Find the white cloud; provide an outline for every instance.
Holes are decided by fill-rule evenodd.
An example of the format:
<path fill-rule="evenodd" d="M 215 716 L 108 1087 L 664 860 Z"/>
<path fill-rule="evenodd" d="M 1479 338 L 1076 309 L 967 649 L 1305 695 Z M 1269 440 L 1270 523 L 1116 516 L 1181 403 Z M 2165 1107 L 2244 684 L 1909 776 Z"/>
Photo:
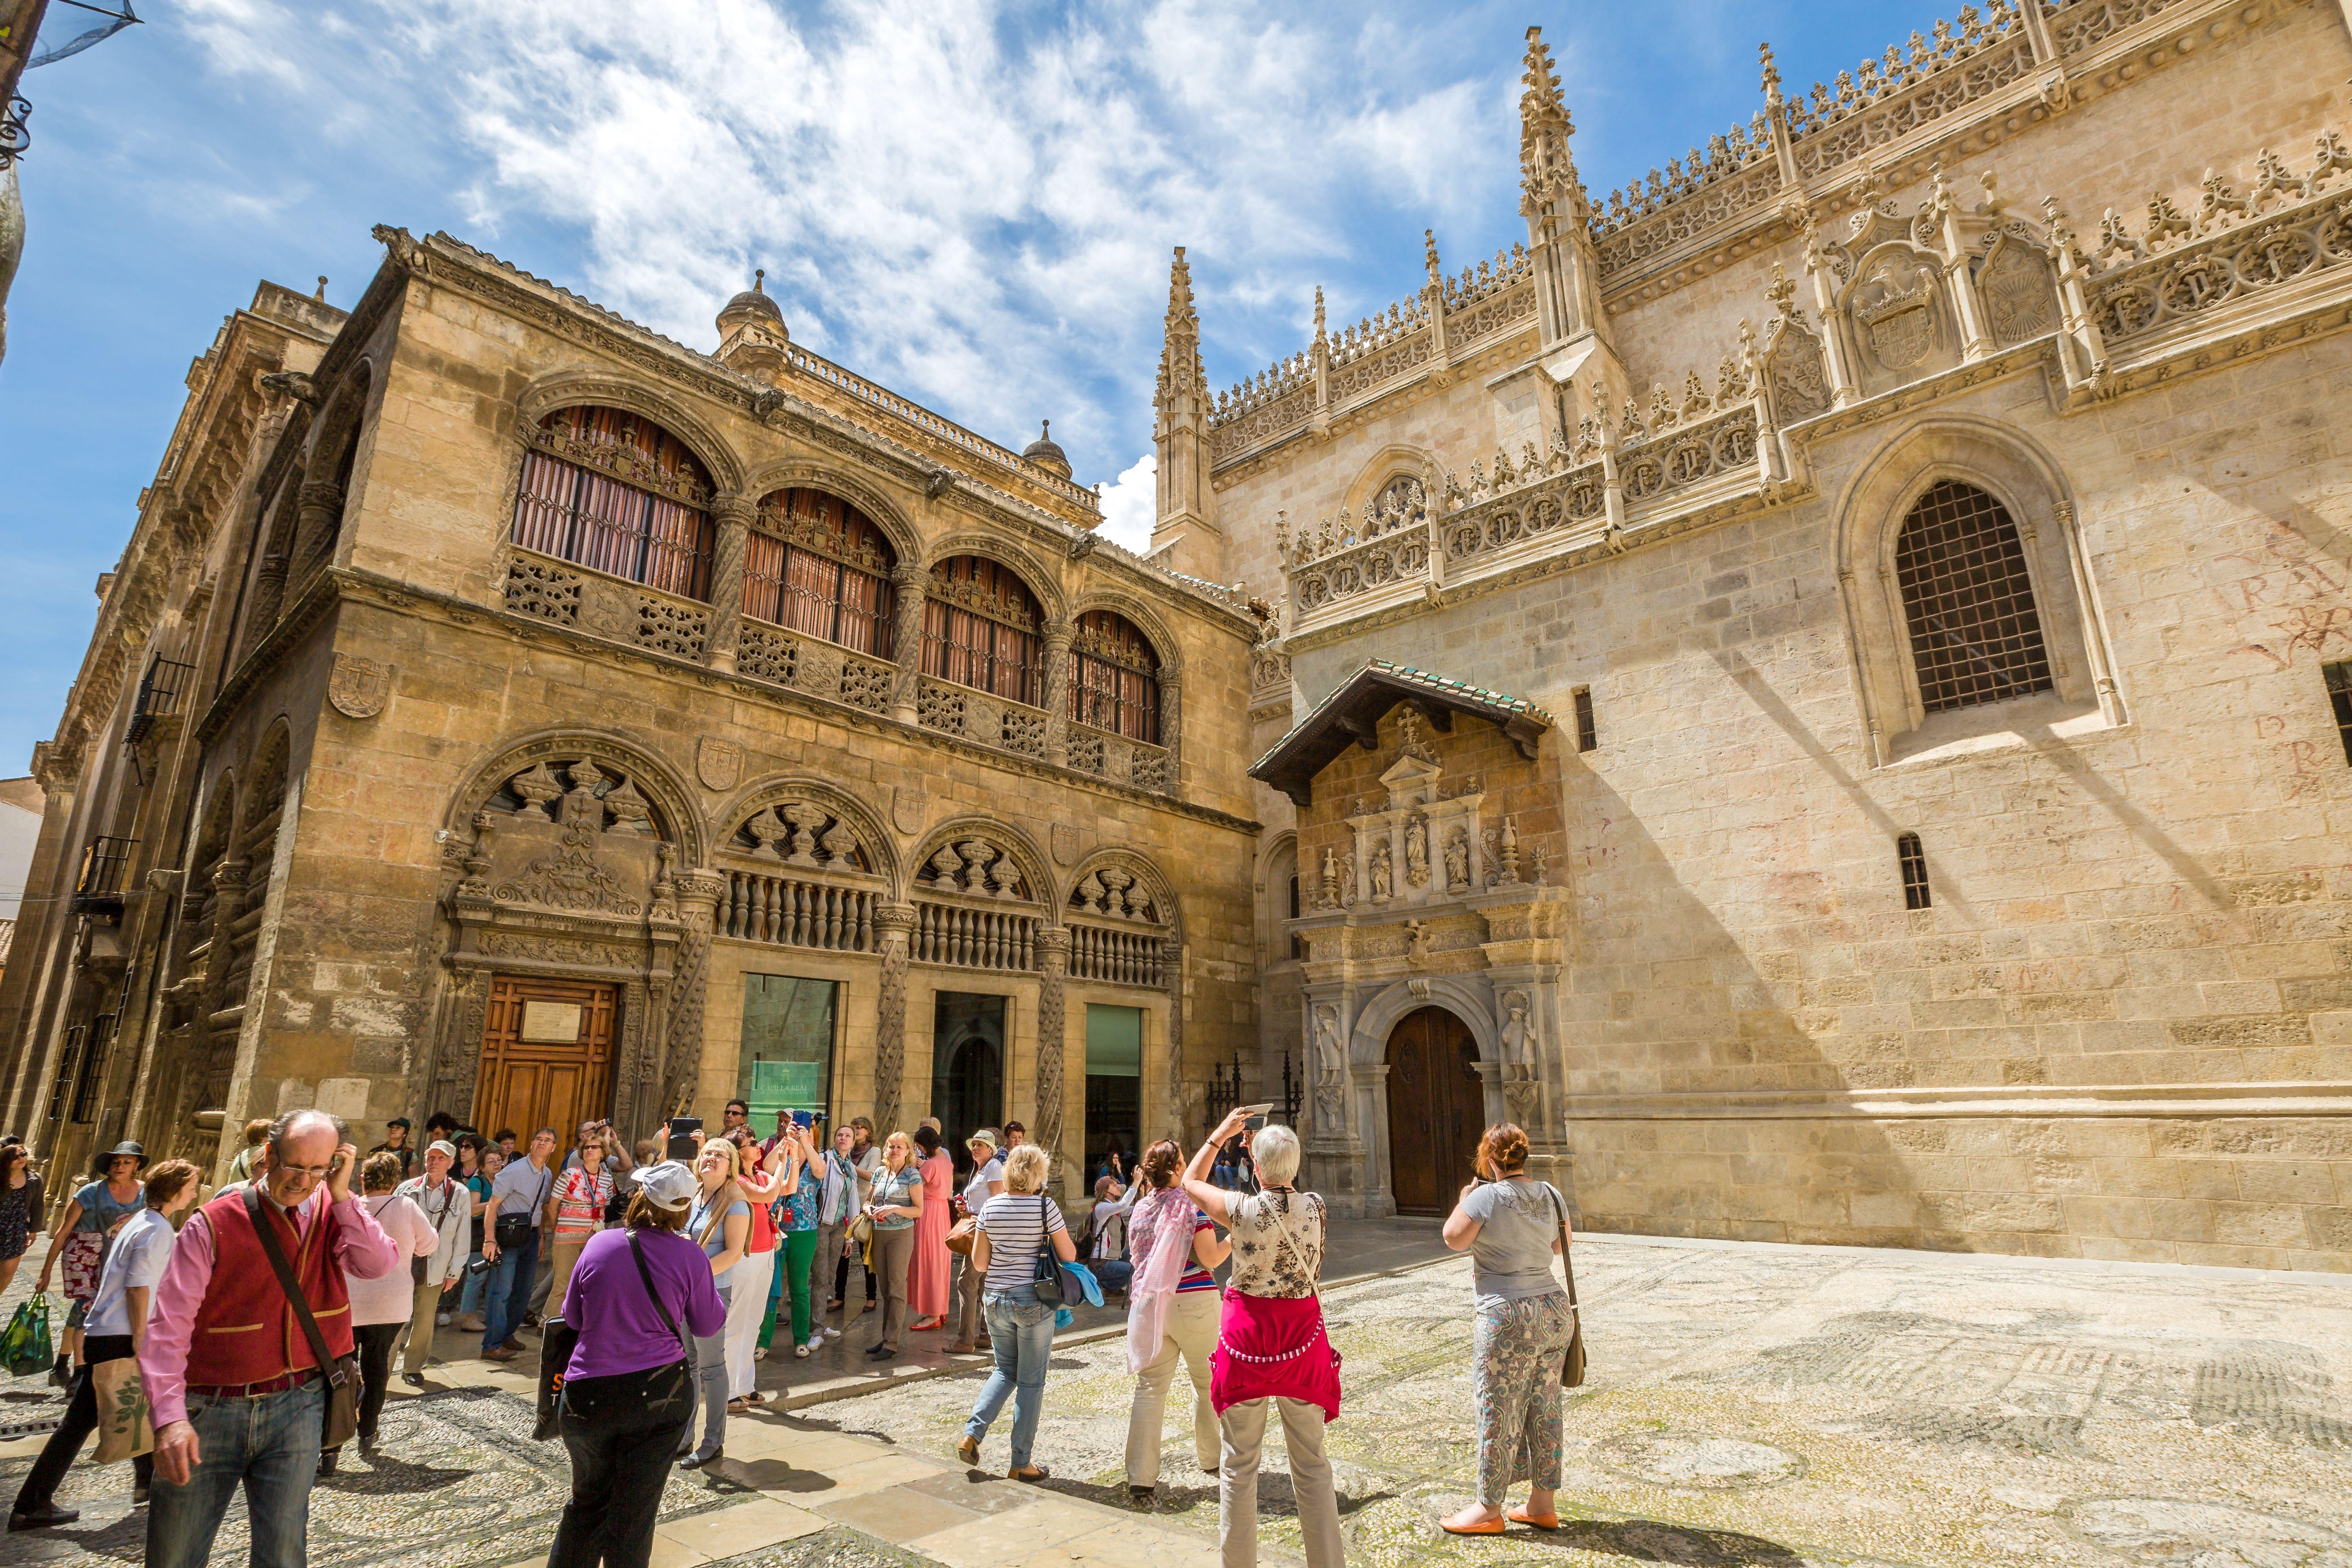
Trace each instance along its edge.
<path fill-rule="evenodd" d="M 1312 274 L 1347 275 L 1368 215 L 1406 213 L 1420 223 L 1496 203 L 1515 175 L 1516 134 L 1498 80 L 1515 72 L 1516 39 L 1499 40 L 1473 79 L 1432 70 L 1412 44 L 1449 18 L 1369 19 L 1347 10 L 1283 12 L 1241 0 L 1141 0 L 1094 7 L 1021 7 L 997 0 L 890 0 L 815 14 L 751 0 L 344 0 L 331 28 L 287 0 L 194 0 L 195 35 L 225 74 L 335 98 L 336 124 L 362 99 L 378 119 L 433 127 L 474 176 L 464 195 L 478 241 L 497 249 L 500 229 L 570 230 L 582 245 L 576 261 L 531 253 L 508 257 L 694 346 L 712 344 L 714 310 L 763 264 L 795 336 L 818 351 L 1014 447 L 1045 416 L 1087 480 L 1135 448 L 1147 422 L 1171 244 L 1190 246 L 1206 334 L 1236 375 L 1299 346 Z M 1376 257 L 1361 292 L 1417 282 L 1417 254 Z"/>
<path fill-rule="evenodd" d="M 1103 522 L 1099 531 L 1116 543 L 1139 554 L 1148 551 L 1156 516 L 1156 454 L 1147 451 L 1136 463 L 1118 475 L 1117 481 L 1104 490 L 1102 500 Z"/>

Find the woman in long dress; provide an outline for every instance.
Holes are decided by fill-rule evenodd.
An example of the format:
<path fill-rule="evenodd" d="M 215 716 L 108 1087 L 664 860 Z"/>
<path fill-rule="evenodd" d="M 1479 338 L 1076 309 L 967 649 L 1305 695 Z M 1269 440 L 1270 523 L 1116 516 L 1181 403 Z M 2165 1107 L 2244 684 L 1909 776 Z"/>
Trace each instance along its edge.
<path fill-rule="evenodd" d="M 921 1155 L 919 1169 L 926 1193 L 922 1215 L 916 1224 L 908 1289 L 913 1331 L 928 1331 L 943 1327 L 950 1306 L 952 1256 L 945 1245 L 951 1221 L 950 1203 L 953 1186 L 953 1163 L 942 1149 L 939 1133 L 928 1125 L 919 1128 L 914 1138 Z"/>

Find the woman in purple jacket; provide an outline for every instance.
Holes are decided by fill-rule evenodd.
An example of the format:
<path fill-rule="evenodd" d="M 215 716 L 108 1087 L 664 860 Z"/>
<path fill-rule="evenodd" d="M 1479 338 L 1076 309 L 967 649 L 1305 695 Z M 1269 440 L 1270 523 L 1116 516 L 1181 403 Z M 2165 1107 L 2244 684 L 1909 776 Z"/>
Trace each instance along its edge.
<path fill-rule="evenodd" d="M 548 1568 L 646 1568 L 669 1463 L 693 1408 L 694 1387 L 681 1332 L 706 1338 L 720 1333 L 726 1312 L 704 1250 L 680 1233 L 699 1184 L 685 1164 L 668 1161 L 643 1170 L 621 1228 L 592 1236 L 579 1255 L 562 1307 L 562 1319 L 580 1331 L 562 1388 L 561 1430 L 572 1467 L 572 1494 L 561 1518 Z"/>

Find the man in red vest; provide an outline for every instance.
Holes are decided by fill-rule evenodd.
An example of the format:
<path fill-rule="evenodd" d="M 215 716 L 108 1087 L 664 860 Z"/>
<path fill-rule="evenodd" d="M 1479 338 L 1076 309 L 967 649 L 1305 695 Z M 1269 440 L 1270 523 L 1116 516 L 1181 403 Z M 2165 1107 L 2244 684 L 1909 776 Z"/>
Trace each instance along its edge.
<path fill-rule="evenodd" d="M 146 1535 L 147 1568 L 203 1568 L 230 1500 L 244 1486 L 251 1521 L 253 1568 L 302 1568 L 306 1559 L 308 1498 L 320 1457 L 328 1394 L 317 1359 L 240 1192 L 222 1194 L 203 1205 L 182 1230 L 157 1290 L 139 1362 L 155 1427 L 155 1475 Z M 308 1109 L 280 1116 L 268 1131 L 260 1213 L 289 1264 L 331 1358 L 351 1355 L 354 1342 L 345 1278 L 379 1279 L 400 1265 L 399 1249 L 350 1191 L 357 1154 L 341 1118 Z"/>

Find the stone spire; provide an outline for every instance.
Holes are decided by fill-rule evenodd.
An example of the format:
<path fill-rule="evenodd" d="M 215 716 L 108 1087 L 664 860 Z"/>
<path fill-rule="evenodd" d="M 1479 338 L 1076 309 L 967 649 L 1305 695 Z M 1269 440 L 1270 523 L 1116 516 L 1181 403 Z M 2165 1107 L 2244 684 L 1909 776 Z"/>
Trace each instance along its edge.
<path fill-rule="evenodd" d="M 1584 193 L 1570 156 L 1570 144 L 1574 130 L 1547 46 L 1541 40 L 1539 26 L 1528 28 L 1521 111 L 1522 216 L 1532 217 L 1546 214 L 1584 219 Z"/>
<path fill-rule="evenodd" d="M 1542 369 L 1556 392 L 1547 435 L 1570 436 L 1582 417 L 1597 411 L 1583 402 L 1587 384 L 1603 384 L 1613 396 L 1626 389 L 1626 378 L 1613 349 L 1612 333 L 1599 291 L 1599 262 L 1592 237 L 1591 205 L 1570 153 L 1573 127 L 1552 60 L 1538 27 L 1528 28 L 1521 111 L 1522 215 L 1526 218 L 1536 283 Z"/>
<path fill-rule="evenodd" d="M 1184 247 L 1174 247 L 1161 354 L 1154 395 L 1157 506 L 1152 545 L 1156 550 L 1184 538 L 1179 553 L 1185 572 L 1220 581 L 1226 580 L 1225 542 L 1214 521 L 1214 499 L 1211 485 L 1210 398 L 1199 350 L 1200 331 Z"/>

